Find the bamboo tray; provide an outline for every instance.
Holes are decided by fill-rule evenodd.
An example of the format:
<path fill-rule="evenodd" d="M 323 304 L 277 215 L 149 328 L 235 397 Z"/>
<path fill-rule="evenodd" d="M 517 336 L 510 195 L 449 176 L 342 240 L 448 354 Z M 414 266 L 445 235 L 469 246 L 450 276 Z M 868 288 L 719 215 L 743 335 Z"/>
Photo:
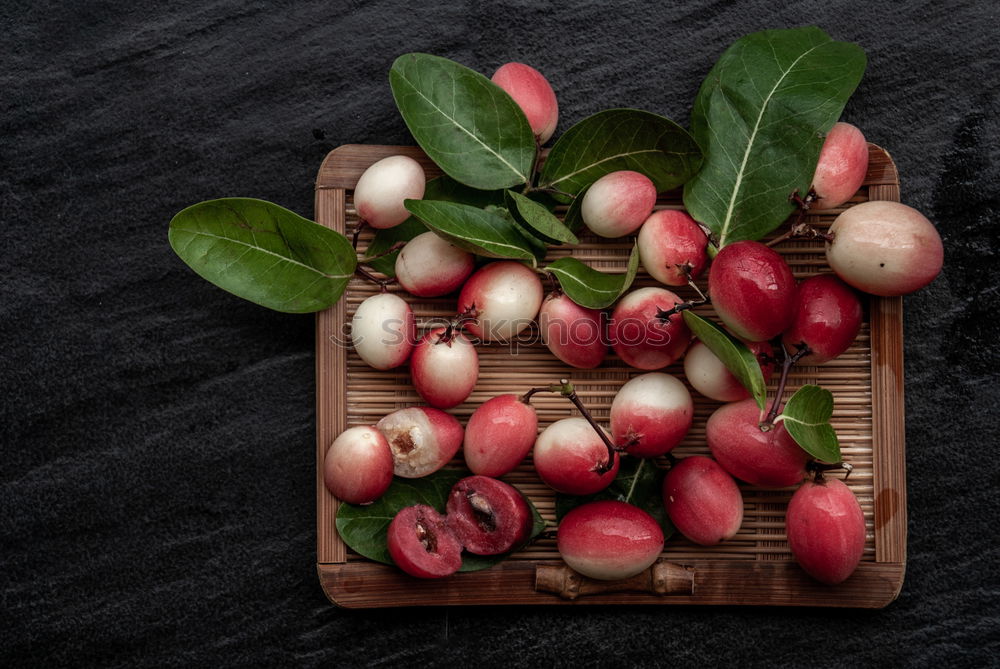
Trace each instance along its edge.
<path fill-rule="evenodd" d="M 370 283 L 353 279 L 340 303 L 318 315 L 316 343 L 317 405 L 316 480 L 317 503 L 317 567 L 321 585 L 331 601 L 342 607 L 527 604 L 722 604 L 882 608 L 897 597 L 905 572 L 906 524 L 904 434 L 902 298 L 869 298 L 862 332 L 847 353 L 826 365 L 794 369 L 785 397 L 801 384 L 818 382 L 835 394 L 834 422 L 845 459 L 855 466 L 847 482 L 859 498 L 866 520 L 866 546 L 860 567 L 846 582 L 830 588 L 810 579 L 792 560 L 784 533 L 784 509 L 794 489 L 764 490 L 741 484 L 745 505 L 744 524 L 734 539 L 715 547 L 699 547 L 677 534 L 668 540 L 656 573 L 609 586 L 583 582 L 564 571 L 552 537 L 544 535 L 525 550 L 489 569 L 431 581 L 412 578 L 396 568 L 372 562 L 351 552 L 334 529 L 338 501 L 325 489 L 322 472 L 325 451 L 339 433 L 351 426 L 373 424 L 390 411 L 422 403 L 410 381 L 407 367 L 379 372 L 362 363 L 351 347 L 338 345 L 358 304 L 378 289 Z M 613 393 L 629 378 L 641 372 L 628 368 L 612 353 L 597 370 L 576 370 L 561 363 L 529 332 L 513 356 L 508 346 L 480 346 L 480 379 L 469 401 L 449 411 L 464 423 L 477 405 L 499 393 L 514 393 L 569 377 L 597 420 L 606 425 Z M 354 228 L 352 190 L 363 171 L 377 159 L 402 153 L 420 160 L 430 178 L 441 173 L 416 147 L 344 145 L 329 153 L 318 172 L 315 204 L 317 222 L 341 232 Z M 891 158 L 885 150 L 870 144 L 870 166 L 864 185 L 845 207 L 867 200 L 899 200 L 898 175 Z M 622 271 L 632 240 L 603 240 L 585 235 L 571 254 L 601 270 Z M 828 270 L 821 242 L 793 241 L 777 246 L 799 278 Z M 530 496 L 546 520 L 554 521 L 554 494 L 536 476 L 529 460 L 503 478 Z M 720 404 L 691 391 L 695 404 L 694 426 L 674 452 L 678 456 L 708 453 L 703 431 L 709 414 Z M 455 314 L 455 296 L 419 300 L 406 295 L 419 323 Z M 575 412 L 563 398 L 535 397 L 540 429 Z M 842 209 L 810 213 L 806 222 L 825 228 Z M 540 581 L 568 577 L 560 595 L 536 589 Z M 678 191 L 660 198 L 657 207 L 681 208 Z M 634 287 L 656 284 L 641 270 Z M 664 370 L 684 378 L 680 362 Z M 548 262 L 571 252 L 552 249 Z M 363 233 L 360 249 L 372 238 Z M 709 306 L 698 313 L 713 315 Z"/>

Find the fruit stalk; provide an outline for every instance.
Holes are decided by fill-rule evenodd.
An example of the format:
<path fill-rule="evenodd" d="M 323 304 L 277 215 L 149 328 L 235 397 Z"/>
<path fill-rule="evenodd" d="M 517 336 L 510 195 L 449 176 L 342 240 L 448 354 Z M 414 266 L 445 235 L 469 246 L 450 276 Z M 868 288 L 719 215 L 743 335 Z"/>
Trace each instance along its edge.
<path fill-rule="evenodd" d="M 610 470 L 614 465 L 614 460 L 616 452 L 616 448 L 610 439 L 593 417 L 589 411 L 584 405 L 578 396 L 572 384 L 566 379 L 560 379 L 560 386 L 552 386 L 553 389 L 558 388 L 558 390 L 552 390 L 559 392 L 573 403 L 583 416 L 594 429 L 608 449 L 608 458 L 606 464 L 595 469 L 595 473 L 602 474 Z"/>

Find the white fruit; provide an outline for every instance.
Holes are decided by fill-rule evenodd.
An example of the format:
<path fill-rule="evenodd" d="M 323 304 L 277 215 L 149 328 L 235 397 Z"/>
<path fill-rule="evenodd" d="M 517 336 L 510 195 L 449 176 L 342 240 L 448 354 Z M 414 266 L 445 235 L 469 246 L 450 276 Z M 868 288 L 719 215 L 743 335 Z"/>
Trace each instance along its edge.
<path fill-rule="evenodd" d="M 384 158 L 371 165 L 362 175 L 355 186 L 354 201 L 358 216 L 373 228 L 383 229 L 393 227 L 401 223 L 410 216 L 404 205 L 404 199 L 421 199 L 424 194 L 426 179 L 423 169 L 417 161 L 406 156 L 397 155 Z"/>
<path fill-rule="evenodd" d="M 406 362 L 413 348 L 415 336 L 415 324 L 412 311 L 406 301 L 396 295 L 389 293 L 382 293 L 368 298 L 359 305 L 352 320 L 351 335 L 355 350 L 365 362 L 376 369 L 385 370 L 393 368 Z"/>

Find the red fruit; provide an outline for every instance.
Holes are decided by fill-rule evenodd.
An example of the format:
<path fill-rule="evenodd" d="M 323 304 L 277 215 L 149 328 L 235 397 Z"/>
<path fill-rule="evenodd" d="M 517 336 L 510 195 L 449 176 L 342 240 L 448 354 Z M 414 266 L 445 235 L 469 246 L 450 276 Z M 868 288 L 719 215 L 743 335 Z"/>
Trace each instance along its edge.
<path fill-rule="evenodd" d="M 585 224 L 593 232 L 601 237 L 616 238 L 630 234 L 640 227 L 650 215 L 656 202 L 657 194 L 655 186 L 649 178 L 639 172 L 624 170 L 609 173 L 596 180 L 587 190 L 583 197 L 580 213 Z"/>
<path fill-rule="evenodd" d="M 394 463 L 394 474 L 404 478 L 418 478 L 438 470 L 454 457 L 463 442 L 463 430 L 461 424 L 452 416 L 442 411 L 428 407 L 413 407 L 395 411 L 382 418 L 375 426 L 384 435 L 392 451 Z"/>
<path fill-rule="evenodd" d="M 608 465 L 608 450 L 606 445 L 587 420 L 578 416 L 555 421 L 539 435 L 534 447 L 533 460 L 537 472 L 541 480 L 558 492 L 575 495 L 592 494 L 604 489 L 613 481 L 619 469 L 620 461 L 618 454 L 614 454 L 612 465 L 606 472 L 597 471 Z"/>
<path fill-rule="evenodd" d="M 529 506 L 517 489 L 499 480 L 483 476 L 471 476 L 459 480 L 450 492 L 447 504 L 447 521 L 453 533 L 468 552 L 478 555 L 496 555 L 504 553 L 523 544 L 530 536 L 533 520 Z"/>
<path fill-rule="evenodd" d="M 558 119 L 558 103 L 550 84 L 542 74 L 535 69 L 522 63 L 512 62 L 501 66 L 492 77 L 493 82 L 509 94 L 523 111 L 533 132 L 542 145 L 553 135 Z"/>
<path fill-rule="evenodd" d="M 605 580 L 625 579 L 641 572 L 654 563 L 663 550 L 664 538 L 661 527 L 649 514 L 634 506 L 623 502 L 607 500 L 587 503 L 573 509 L 565 515 L 559 525 L 557 536 L 557 548 L 565 563 L 579 573 L 591 578 Z"/>
<path fill-rule="evenodd" d="M 359 305 L 352 320 L 351 329 L 352 342 L 356 352 L 364 361 L 375 369 L 384 370 L 391 369 L 405 363 L 412 351 L 416 337 L 415 320 L 410 306 L 399 296 L 389 293 L 381 293 L 367 298 Z"/>
<path fill-rule="evenodd" d="M 837 122 L 828 134 L 821 150 L 812 184 L 819 198 L 812 206 L 816 208 L 827 209 L 836 207 L 848 201 L 860 188 L 867 173 L 869 156 L 868 146 L 864 136 L 858 128 L 848 123 Z"/>
<path fill-rule="evenodd" d="M 812 577 L 828 585 L 840 584 L 851 575 L 861 560 L 865 542 L 865 521 L 859 502 L 851 490 L 840 479 L 823 479 L 817 482 L 808 481 L 799 488 L 790 500 L 786 514 L 786 533 L 791 551 L 802 568 Z"/>
<path fill-rule="evenodd" d="M 453 407 L 465 401 L 471 393 L 477 382 L 479 370 L 478 355 L 473 344 L 462 333 L 453 331 L 448 337 L 449 328 L 441 327 L 430 331 L 417 343 L 411 355 L 410 366 L 411 377 L 416 390 L 427 403 L 436 408 L 445 409 Z"/>
<path fill-rule="evenodd" d="M 763 416 L 754 398 L 723 405 L 710 416 L 706 425 L 706 437 L 710 451 L 718 463 L 732 476 L 756 486 L 777 488 L 795 485 L 806 477 L 805 465 L 810 457 L 796 443 L 780 423 L 765 432 L 759 427 Z"/>
<path fill-rule="evenodd" d="M 859 290 L 879 296 L 898 296 L 913 292 L 930 283 L 940 272 L 943 262 L 943 247 L 941 238 L 931 222 L 918 211 L 900 203 L 888 201 L 869 201 L 852 207 L 839 215 L 829 229 L 834 238 L 826 246 L 826 254 L 829 265 L 839 277 Z"/>
<path fill-rule="evenodd" d="M 643 224 L 638 236 L 638 248 L 642 265 L 653 278 L 664 284 L 672 286 L 683 286 L 688 284 L 688 270 L 691 278 L 698 278 L 708 263 L 707 248 L 708 238 L 695 221 L 685 212 L 673 210 L 661 210 L 653 213 Z"/>
<path fill-rule="evenodd" d="M 541 281 L 533 270 L 516 261 L 501 261 L 487 264 L 472 275 L 462 288 L 458 301 L 458 313 L 465 313 L 474 307 L 477 315 L 475 320 L 467 323 L 466 328 L 469 333 L 486 341 L 496 340 L 508 341 L 532 323 L 542 302 L 543 292 Z"/>
<path fill-rule="evenodd" d="M 448 242 L 432 232 L 426 232 L 415 237 L 406 244 L 397 257 L 395 264 L 395 274 L 400 285 L 412 295 L 420 297 L 436 297 L 450 293 L 458 289 L 474 269 L 474 256 Z"/>
<path fill-rule="evenodd" d="M 709 291 L 715 311 L 728 329 L 741 339 L 754 342 L 770 340 L 785 331 L 791 324 L 795 308 L 796 285 L 791 269 L 778 253 L 761 243 L 753 241 L 741 241 L 724 246 L 709 267 Z"/>
<path fill-rule="evenodd" d="M 538 424 L 537 415 L 533 407 L 521 401 L 516 395 L 508 394 L 492 398 L 478 407 L 469 419 L 466 428 L 463 448 L 466 464 L 473 473 L 494 477 L 499 477 L 511 471 L 526 457 L 538 435 L 537 428 Z"/>
<path fill-rule="evenodd" d="M 647 373 L 633 378 L 623 385 L 612 402 L 610 413 L 611 430 L 615 444 L 622 446 L 630 444 L 626 449 L 629 454 L 639 457 L 656 457 L 669 452 L 684 438 L 691 426 L 693 419 L 693 402 L 689 392 L 682 382 L 670 375 L 662 373 Z"/>
<path fill-rule="evenodd" d="M 808 278 L 799 284 L 796 313 L 792 325 L 783 335 L 783 341 L 793 352 L 807 346 L 811 353 L 800 359 L 802 364 L 817 365 L 836 358 L 847 350 L 856 338 L 861 326 L 863 311 L 861 303 L 855 291 L 832 275 L 819 275 Z"/>
<path fill-rule="evenodd" d="M 716 355 L 701 341 L 697 341 L 688 349 L 684 359 L 684 374 L 688 381 L 699 393 L 711 399 L 724 402 L 735 402 L 750 397 L 750 393 L 728 369 Z M 774 368 L 773 347 L 766 341 L 746 344 L 757 357 L 765 382 L 770 379 Z"/>
<path fill-rule="evenodd" d="M 743 516 L 743 500 L 740 491 L 732 477 L 714 460 L 701 456 L 691 456 L 683 459 L 671 467 L 664 480 L 663 491 L 664 504 L 672 523 L 688 539 L 699 544 L 709 546 L 731 539 L 741 527 Z"/>
<path fill-rule="evenodd" d="M 551 293 L 545 298 L 538 315 L 538 323 L 542 339 L 552 353 L 563 362 L 577 368 L 594 368 L 599 366 L 608 352 L 608 345 L 604 330 L 604 312 L 579 306 L 563 293 Z"/>
<path fill-rule="evenodd" d="M 633 291 L 624 296 L 615 307 L 609 325 L 609 336 L 613 349 L 626 364 L 641 370 L 655 370 L 668 366 L 680 357 L 690 342 L 691 334 L 681 314 L 672 314 L 666 322 L 658 318 L 657 313 L 661 310 L 667 310 L 684 301 L 675 294 L 665 289 L 650 287 Z"/>
<path fill-rule="evenodd" d="M 327 451 L 324 462 L 324 479 L 327 489 L 340 500 L 355 504 L 368 504 L 381 497 L 391 484 L 394 466 L 391 449 L 384 436 L 373 426 L 351 427 L 336 438 Z"/>
<path fill-rule="evenodd" d="M 400 510 L 390 523 L 387 533 L 387 544 L 390 555 L 397 566 L 410 575 L 420 578 L 440 578 L 453 574 L 461 567 L 462 561 L 461 554 L 462 546 L 449 528 L 445 517 L 428 505 L 415 505 Z"/>

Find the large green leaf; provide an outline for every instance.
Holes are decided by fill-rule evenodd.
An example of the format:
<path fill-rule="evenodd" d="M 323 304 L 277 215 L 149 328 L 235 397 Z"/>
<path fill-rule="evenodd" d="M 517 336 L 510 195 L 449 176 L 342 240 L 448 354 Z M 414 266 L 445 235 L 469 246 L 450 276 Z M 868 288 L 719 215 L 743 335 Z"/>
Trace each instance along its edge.
<path fill-rule="evenodd" d="M 838 463 L 841 459 L 841 453 L 837 436 L 830 422 L 833 410 L 833 396 L 830 391 L 814 385 L 804 385 L 788 401 L 777 421 L 781 421 L 790 435 L 801 448 L 818 460 L 828 463 Z"/>
<path fill-rule="evenodd" d="M 639 258 L 637 246 L 634 246 L 629 258 L 625 274 L 606 274 L 592 268 L 575 258 L 571 257 L 560 258 L 547 266 L 543 270 L 556 276 L 564 293 L 572 300 L 581 306 L 592 309 L 601 309 L 611 305 L 632 285 L 638 268 Z"/>
<path fill-rule="evenodd" d="M 505 191 L 507 207 L 517 220 L 531 229 L 534 234 L 551 243 L 559 244 L 563 243 L 578 244 L 579 240 L 546 206 L 514 191 Z"/>
<path fill-rule="evenodd" d="M 302 313 L 319 311 L 332 305 L 340 298 L 356 268 L 356 254 L 349 241 L 342 235 L 273 203 L 249 198 L 225 198 L 195 204 L 179 212 L 170 223 L 168 234 L 169 243 L 178 256 L 202 277 L 221 288 L 247 300 L 281 312 Z"/>
<path fill-rule="evenodd" d="M 658 467 L 652 459 L 623 457 L 615 479 L 606 490 L 587 496 L 573 496 L 560 493 L 556 495 L 555 508 L 557 521 L 561 521 L 566 514 L 574 508 L 586 503 L 603 500 L 613 500 L 625 502 L 641 508 L 657 520 L 664 532 L 664 537 L 669 538 L 673 533 L 674 529 L 667 516 L 662 496 L 662 484 L 667 471 Z"/>
<path fill-rule="evenodd" d="M 731 335 L 717 324 L 696 314 L 690 310 L 684 310 L 682 314 L 685 322 L 694 334 L 721 360 L 726 367 L 740 382 L 754 398 L 761 410 L 766 409 L 766 385 L 760 365 L 754 353 L 741 341 Z"/>
<path fill-rule="evenodd" d="M 701 171 L 684 187 L 684 204 L 693 218 L 709 227 L 718 239 L 719 247 L 742 239 L 759 239 L 782 223 L 794 209 L 788 198 L 796 190 L 804 194 L 809 188 L 825 134 L 839 118 L 845 104 L 863 76 L 867 57 L 857 44 L 834 41 L 817 27 L 806 27 L 794 29 L 765 31 L 743 37 L 724 52 L 700 88 L 692 113 L 691 129 L 706 155 Z"/>
<path fill-rule="evenodd" d="M 550 151 L 541 173 L 539 186 L 574 195 L 604 175 L 617 170 L 633 170 L 644 174 L 652 180 L 658 192 L 675 188 L 687 182 L 698 169 L 702 159 L 701 152 L 691 135 L 676 123 L 662 116 L 635 109 L 614 109 L 600 112 L 579 122 L 562 135 Z"/>
<path fill-rule="evenodd" d="M 523 112 L 508 94 L 484 76 L 451 60 L 427 54 L 409 53 L 398 57 L 390 69 L 390 85 L 399 111 L 415 139 L 428 156 L 449 176 L 471 187 L 487 190 L 507 188 L 526 183 L 530 178 L 537 148 L 533 134 Z"/>
<path fill-rule="evenodd" d="M 405 203 L 406 208 L 432 230 L 455 245 L 473 253 L 488 257 L 527 260 L 535 264 L 536 260 L 531 245 L 512 223 L 498 214 L 471 206 L 458 203 L 407 199 Z"/>
<path fill-rule="evenodd" d="M 419 479 L 407 479 L 395 478 L 386 493 L 372 504 L 366 505 L 340 504 L 335 522 L 339 536 L 351 549 L 363 556 L 381 563 L 393 564 L 387 545 L 387 531 L 390 523 L 397 513 L 404 508 L 418 504 L 428 505 L 441 513 L 445 512 L 449 492 L 458 480 L 471 474 L 466 471 L 445 469 Z M 474 571 L 487 568 L 503 560 L 507 555 L 489 556 L 479 556 L 463 553 L 463 563 L 460 571 Z M 529 498 L 525 497 L 533 517 L 533 526 L 529 541 L 545 530 L 545 522 Z"/>
<path fill-rule="evenodd" d="M 467 187 L 444 174 L 427 182 L 423 199 L 428 200 L 456 202 L 482 208 L 492 205 L 503 206 L 505 199 L 503 190 L 486 191 Z M 375 256 L 389 249 L 397 242 L 409 240 L 427 230 L 426 226 L 415 216 L 411 216 L 401 224 L 392 228 L 378 230 L 365 252 L 367 256 Z M 399 250 L 365 264 L 390 277 L 395 276 L 394 266 Z"/>

